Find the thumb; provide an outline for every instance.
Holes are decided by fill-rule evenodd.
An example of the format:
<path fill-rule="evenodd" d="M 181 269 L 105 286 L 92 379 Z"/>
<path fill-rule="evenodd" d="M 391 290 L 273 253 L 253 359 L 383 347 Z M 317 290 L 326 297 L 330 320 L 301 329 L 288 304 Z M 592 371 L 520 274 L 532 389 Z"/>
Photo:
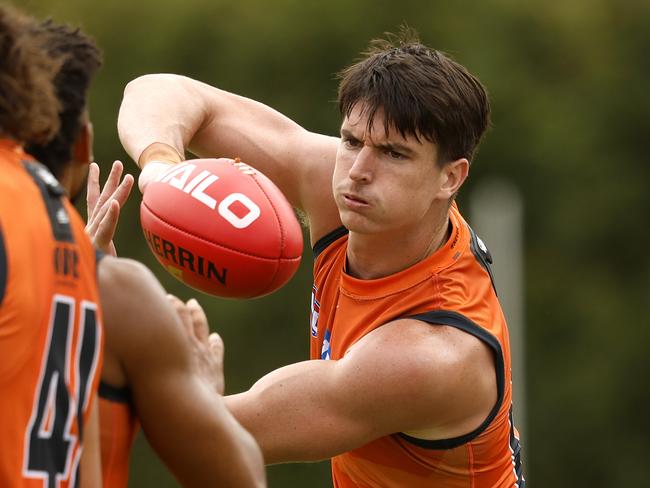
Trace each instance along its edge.
<path fill-rule="evenodd" d="M 164 161 L 149 161 L 144 167 L 138 178 L 138 185 L 142 194 L 145 191 L 147 186 L 152 182 L 160 178 L 169 170 L 175 166 L 175 163 Z"/>

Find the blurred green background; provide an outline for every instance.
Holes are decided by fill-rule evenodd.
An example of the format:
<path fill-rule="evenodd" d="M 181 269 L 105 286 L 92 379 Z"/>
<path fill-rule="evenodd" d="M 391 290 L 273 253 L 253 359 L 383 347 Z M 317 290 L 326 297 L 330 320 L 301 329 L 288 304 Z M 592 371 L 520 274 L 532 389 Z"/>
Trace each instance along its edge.
<path fill-rule="evenodd" d="M 105 66 L 92 88 L 91 107 L 96 133 L 95 157 L 106 172 L 113 159 L 122 159 L 135 172 L 117 140 L 115 124 L 124 85 L 139 74 L 174 71 L 270 104 L 311 130 L 337 134 L 339 122 L 334 74 L 357 57 L 369 40 L 406 22 L 419 31 L 425 44 L 447 52 L 479 76 L 490 92 L 493 106 L 493 127 L 482 147 L 459 201 L 462 210 L 474 186 L 495 175 L 513 182 L 524 196 L 527 421 L 524 467 L 531 487 L 614 487 L 646 485 L 650 455 L 649 386 L 646 376 L 650 370 L 650 274 L 648 218 L 650 173 L 646 154 L 650 136 L 650 4 L 647 0 L 417 1 L 353 0 L 303 1 L 137 0 L 21 0 L 13 3 L 35 15 L 77 24 L 98 40 L 105 53 Z M 311 258 L 306 253 L 299 274 L 276 295 L 246 303 L 201 297 L 213 325 L 225 339 L 227 392 L 240 392 L 273 368 L 308 357 L 308 317 Z M 153 269 L 169 291 L 187 299 L 194 293 L 169 277 L 149 253 L 139 227 L 139 195 L 134 195 L 124 211 L 116 240 L 119 254 L 143 261 Z M 267 469 L 270 487 L 331 487 L 328 463 L 274 466 Z M 140 438 L 132 462 L 132 487 L 177 486 Z"/>

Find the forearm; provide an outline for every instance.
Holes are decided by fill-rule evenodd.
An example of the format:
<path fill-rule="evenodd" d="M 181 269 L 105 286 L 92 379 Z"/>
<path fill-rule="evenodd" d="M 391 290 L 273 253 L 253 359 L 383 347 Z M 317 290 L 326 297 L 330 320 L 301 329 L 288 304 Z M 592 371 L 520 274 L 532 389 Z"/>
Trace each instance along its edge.
<path fill-rule="evenodd" d="M 261 452 L 250 435 L 225 408 L 222 398 L 208 386 L 193 376 L 171 374 L 165 379 L 154 379 L 155 384 L 134 390 L 136 408 L 145 436 L 157 454 L 184 487 L 231 486 L 251 488 L 264 486 L 265 474 Z"/>
<path fill-rule="evenodd" d="M 160 142 L 171 146 L 178 154 L 183 155 L 193 136 L 203 124 L 206 114 L 198 91 L 192 86 L 201 84 L 182 76 L 167 74 L 143 75 L 132 81 L 126 86 L 118 118 L 118 133 L 124 148 L 134 161 L 138 162 L 143 151 L 153 143 Z"/>
<path fill-rule="evenodd" d="M 219 439 L 219 463 L 222 474 L 222 481 L 225 485 L 242 487 L 246 486 L 255 487 L 265 486 L 266 475 L 262 453 L 260 448 L 251 434 L 229 413 L 220 396 L 217 409 L 218 415 L 222 418 Z"/>
<path fill-rule="evenodd" d="M 227 407 L 235 417 L 255 438 L 261 448 L 266 464 L 322 460 L 356 447 L 370 440 L 362 422 L 358 422 L 355 415 L 348 407 L 344 393 L 336 389 L 336 361 L 306 361 L 281 368 L 265 376 L 246 392 L 225 397 Z"/>

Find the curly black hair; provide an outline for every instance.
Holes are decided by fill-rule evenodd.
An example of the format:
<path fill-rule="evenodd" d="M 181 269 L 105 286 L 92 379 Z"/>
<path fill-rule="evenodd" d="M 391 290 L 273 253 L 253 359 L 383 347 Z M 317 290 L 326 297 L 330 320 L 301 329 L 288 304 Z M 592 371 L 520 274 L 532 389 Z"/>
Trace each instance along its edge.
<path fill-rule="evenodd" d="M 87 96 L 92 79 L 102 64 L 102 53 L 93 39 L 86 35 L 78 28 L 56 23 L 49 19 L 32 27 L 35 33 L 43 36 L 46 42 L 44 47 L 50 55 L 63 58 L 63 62 L 54 80 L 55 89 L 61 108 L 59 115 L 60 127 L 58 133 L 46 144 L 34 142 L 26 145 L 26 151 L 48 167 L 56 177 L 60 177 L 66 165 L 71 161 L 73 147 L 83 123 L 83 116 L 87 106 Z"/>

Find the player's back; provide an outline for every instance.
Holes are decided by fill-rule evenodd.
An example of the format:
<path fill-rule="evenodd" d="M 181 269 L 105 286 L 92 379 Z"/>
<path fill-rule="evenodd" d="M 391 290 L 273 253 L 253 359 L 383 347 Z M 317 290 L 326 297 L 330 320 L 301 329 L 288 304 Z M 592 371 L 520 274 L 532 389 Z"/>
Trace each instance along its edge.
<path fill-rule="evenodd" d="M 96 257 L 81 220 L 65 197 L 55 178 L 42 166 L 31 160 L 16 143 L 0 139 L 0 358 L 0 437 L 2 444 L 0 459 L 0 486 L 25 487 L 72 487 L 77 485 L 83 428 L 96 393 L 101 363 L 102 338 L 96 279 Z"/>

